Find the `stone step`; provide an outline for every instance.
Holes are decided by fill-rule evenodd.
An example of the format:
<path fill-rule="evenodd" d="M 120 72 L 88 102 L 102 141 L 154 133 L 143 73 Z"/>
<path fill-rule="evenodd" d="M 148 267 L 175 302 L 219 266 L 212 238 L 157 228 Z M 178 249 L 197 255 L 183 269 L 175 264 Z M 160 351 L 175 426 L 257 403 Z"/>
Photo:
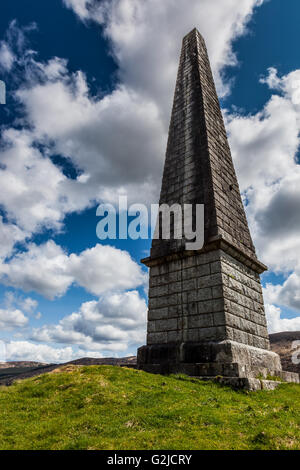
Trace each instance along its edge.
<path fill-rule="evenodd" d="M 273 375 L 280 377 L 283 381 L 293 383 L 300 383 L 300 377 L 298 373 L 296 373 L 288 371 L 275 371 L 275 374 Z"/>
<path fill-rule="evenodd" d="M 251 391 L 267 390 L 271 391 L 276 389 L 282 382 L 270 380 L 262 380 L 254 378 L 240 377 L 207 377 L 209 376 L 201 377 L 197 376 L 196 379 L 208 381 L 213 381 L 218 383 L 222 385 L 229 386 L 235 389 Z"/>
<path fill-rule="evenodd" d="M 293 383 L 300 383 L 299 374 L 291 372 L 285 371 L 271 370 L 257 366 L 244 365 L 237 363 L 183 363 L 179 364 L 143 364 L 143 370 L 150 373 L 163 374 L 172 374 L 181 373 L 189 376 L 207 379 L 229 379 L 234 383 L 235 378 L 237 384 L 239 380 L 256 380 L 264 382 L 276 382 L 277 384 L 281 381 Z M 278 378 L 278 380 L 272 380 L 272 378 Z"/>

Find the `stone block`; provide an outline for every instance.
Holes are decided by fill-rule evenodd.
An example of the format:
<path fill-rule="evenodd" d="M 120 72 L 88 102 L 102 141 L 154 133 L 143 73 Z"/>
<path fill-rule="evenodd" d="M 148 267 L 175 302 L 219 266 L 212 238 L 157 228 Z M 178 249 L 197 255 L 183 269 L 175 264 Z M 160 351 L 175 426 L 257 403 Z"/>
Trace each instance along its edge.
<path fill-rule="evenodd" d="M 220 286 L 212 287 L 212 297 L 215 299 L 219 298 L 223 298 L 223 287 L 222 285 L 218 285 Z"/>
<path fill-rule="evenodd" d="M 212 289 L 210 288 L 199 288 L 195 291 L 188 294 L 190 295 L 194 293 L 195 293 L 195 299 L 192 299 L 197 301 L 202 301 L 210 300 L 213 298 L 212 293 Z"/>
<path fill-rule="evenodd" d="M 210 273 L 213 274 L 221 273 L 221 264 L 220 260 L 218 261 L 217 261 L 210 263 Z"/>
<path fill-rule="evenodd" d="M 179 282 L 170 283 L 167 287 L 168 289 L 168 293 L 171 294 L 177 293 L 181 292 L 182 288 L 182 284 L 181 281 L 177 281 Z"/>
<path fill-rule="evenodd" d="M 212 315 L 214 326 L 225 326 L 226 324 L 225 316 L 225 312 L 217 312 Z"/>
<path fill-rule="evenodd" d="M 213 327 L 214 325 L 214 316 L 211 314 L 201 314 L 203 315 L 198 315 L 188 316 L 188 322 L 189 328 L 198 328 Z"/>
<path fill-rule="evenodd" d="M 147 336 L 147 344 L 151 345 L 152 344 L 156 344 L 167 343 L 167 332 L 155 332 L 153 333 L 148 333 Z"/>
<path fill-rule="evenodd" d="M 168 310 L 168 315 L 167 313 L 168 318 L 178 317 L 178 316 L 182 315 L 183 310 L 183 306 L 180 304 L 176 305 L 173 305 L 169 306 L 167 310 Z"/>
<path fill-rule="evenodd" d="M 204 276 L 197 279 L 197 287 L 201 289 L 202 288 L 212 287 L 220 285 L 222 285 L 222 274 L 220 273 L 216 273 L 218 274 L 213 274 L 208 276 Z"/>
<path fill-rule="evenodd" d="M 166 296 L 168 293 L 168 285 L 160 285 L 156 287 L 152 287 L 150 290 L 149 288 L 149 298 L 156 297 Z"/>
<path fill-rule="evenodd" d="M 155 325 L 155 331 L 159 332 L 160 331 L 164 332 L 166 331 L 173 330 L 177 330 L 178 326 L 178 323 L 176 318 L 174 319 L 170 319 L 156 320 Z"/>
<path fill-rule="evenodd" d="M 168 331 L 167 333 L 167 337 L 168 343 L 177 342 L 181 340 L 182 340 L 182 331 L 178 330 L 174 330 L 172 331 Z"/>
<path fill-rule="evenodd" d="M 161 319 L 168 318 L 168 309 L 167 307 L 165 308 L 153 309 L 149 309 L 148 314 L 148 320 L 156 320 Z"/>
<path fill-rule="evenodd" d="M 195 301 L 193 301 L 186 304 L 183 304 L 182 309 L 182 314 L 185 315 L 196 315 L 198 311 L 197 304 L 197 302 Z"/>
<path fill-rule="evenodd" d="M 197 328 L 192 328 L 194 329 L 189 329 L 187 330 L 187 334 L 186 341 L 192 342 L 196 342 L 199 341 L 199 329 Z"/>

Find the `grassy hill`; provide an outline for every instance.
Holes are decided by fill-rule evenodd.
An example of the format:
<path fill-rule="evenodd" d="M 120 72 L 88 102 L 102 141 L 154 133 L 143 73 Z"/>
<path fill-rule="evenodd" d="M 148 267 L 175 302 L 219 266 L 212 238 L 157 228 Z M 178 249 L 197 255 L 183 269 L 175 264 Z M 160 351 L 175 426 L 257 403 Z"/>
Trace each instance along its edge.
<path fill-rule="evenodd" d="M 141 371 L 111 366 L 82 366 L 68 365 L 50 373 L 15 383 L 10 387 L 0 387 L 0 449 L 177 449 L 300 449 L 300 385 L 282 384 L 276 391 L 247 393 L 207 382 L 203 382 L 182 376 L 163 377 L 151 375 Z"/>

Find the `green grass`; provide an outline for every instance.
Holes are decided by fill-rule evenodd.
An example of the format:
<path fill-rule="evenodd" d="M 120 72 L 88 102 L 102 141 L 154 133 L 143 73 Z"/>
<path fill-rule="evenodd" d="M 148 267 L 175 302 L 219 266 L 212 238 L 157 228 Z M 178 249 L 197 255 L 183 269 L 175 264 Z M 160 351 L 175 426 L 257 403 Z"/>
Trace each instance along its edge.
<path fill-rule="evenodd" d="M 73 366 L 56 373 L 50 373 L 17 383 L 10 387 L 0 387 L 0 449 L 156 449 L 295 449 L 300 449 L 300 385 L 281 384 L 276 391 L 239 392 L 217 384 L 195 380 L 182 376 L 164 377 L 130 369 L 108 366 L 77 367 Z"/>

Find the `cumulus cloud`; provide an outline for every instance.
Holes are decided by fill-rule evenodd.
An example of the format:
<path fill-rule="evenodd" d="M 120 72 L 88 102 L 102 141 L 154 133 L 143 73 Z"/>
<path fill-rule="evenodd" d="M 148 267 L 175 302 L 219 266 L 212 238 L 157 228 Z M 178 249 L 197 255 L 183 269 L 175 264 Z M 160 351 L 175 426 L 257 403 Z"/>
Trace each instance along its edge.
<path fill-rule="evenodd" d="M 97 2 L 94 1 L 96 0 L 63 0 L 63 3 L 69 8 L 73 9 L 75 13 L 79 16 L 80 19 L 84 21 L 87 20 L 97 19 L 101 20 L 102 19 L 102 15 L 100 14 L 100 10 L 98 7 Z"/>
<path fill-rule="evenodd" d="M 92 349 L 98 351 L 126 351 L 130 345 L 142 344 L 145 339 L 145 332 L 144 328 L 146 321 L 147 306 L 144 299 L 142 299 L 137 291 L 129 291 L 121 293 L 106 294 L 97 301 L 92 301 L 83 303 L 79 311 L 65 317 L 56 325 L 46 325 L 33 331 L 32 338 L 34 340 L 48 343 L 52 342 L 56 343 L 75 344 L 86 350 Z"/>
<path fill-rule="evenodd" d="M 37 319 L 38 314 L 35 313 L 38 303 L 36 300 L 29 297 L 25 297 L 21 295 L 17 295 L 16 292 L 8 291 L 4 293 L 1 309 L 0 307 L 0 330 L 7 330 L 11 331 L 17 329 L 21 329 L 29 325 L 29 317 L 34 315 Z"/>
<path fill-rule="evenodd" d="M 32 313 L 37 307 L 38 306 L 38 302 L 35 300 L 29 297 L 28 297 L 23 300 L 22 305 L 23 310 L 28 313 Z"/>
<path fill-rule="evenodd" d="M 22 328 L 26 326 L 28 322 L 28 318 L 24 315 L 22 311 L 18 309 L 0 309 L 0 329 L 3 330 L 9 330 L 17 328 Z"/>
<path fill-rule="evenodd" d="M 18 130 L 10 128 L 5 130 L 2 134 L 2 143 L 0 175 L 1 192 L 0 203 L 6 212 L 8 219 L 12 221 L 10 225 L 17 225 L 20 231 L 19 238 L 25 233 L 31 234 L 39 230 L 43 227 L 60 229 L 65 212 L 65 204 L 61 196 L 59 186 L 66 178 L 58 167 L 53 164 L 49 158 L 44 158 L 40 150 L 34 146 L 32 135 L 29 130 Z"/>
<path fill-rule="evenodd" d="M 161 165 L 164 151 L 165 132 L 161 120 L 159 110 L 155 103 L 147 101 L 133 90 L 120 85 L 113 93 L 100 100 L 89 98 L 86 77 L 80 72 L 70 77 L 62 76 L 54 82 L 46 82 L 18 92 L 17 96 L 28 112 L 28 118 L 33 128 L 32 139 L 43 138 L 53 143 L 52 152 L 63 156 L 69 160 L 84 178 L 54 180 L 53 188 L 63 200 L 63 204 L 59 204 L 59 200 L 51 198 L 50 203 L 63 213 L 85 209 L 92 201 L 111 200 L 115 198 L 115 192 L 133 193 L 137 198 L 137 193 L 146 193 L 143 200 L 150 196 Z"/>
<path fill-rule="evenodd" d="M 6 309 L 11 310 L 14 308 L 20 308 L 20 309 L 28 314 L 32 314 L 36 309 L 38 305 L 38 303 L 36 300 L 29 297 L 25 297 L 21 295 L 17 295 L 15 292 L 11 291 L 6 291 L 4 295 L 4 299 L 3 304 L 5 305 Z"/>
<path fill-rule="evenodd" d="M 103 292 L 113 290 L 115 291 L 129 289 L 145 283 L 145 275 L 138 264 L 134 262 L 128 253 L 110 246 L 105 246 L 98 244 L 93 248 L 85 250 L 78 255 L 73 253 L 69 255 L 53 241 L 49 241 L 41 245 L 30 244 L 27 251 L 18 253 L 6 263 L 0 264 L 0 279 L 3 284 L 28 291 L 35 291 L 48 298 L 52 299 L 57 296 L 62 296 L 73 283 L 83 287 L 92 294 L 99 295 Z"/>
<path fill-rule="evenodd" d="M 105 201 L 116 202 L 118 194 L 127 194 L 130 201 L 148 202 L 154 199 L 154 194 L 161 169 L 165 135 L 158 109 L 155 104 L 141 98 L 133 91 L 120 86 L 110 95 L 100 100 L 89 98 L 86 77 L 81 73 L 66 75 L 66 62 L 56 58 L 45 64 L 30 61 L 30 65 L 35 72 L 36 81 L 16 92 L 16 97 L 26 114 L 23 121 L 31 126 L 21 129 L 7 128 L 2 133 L 2 148 L 0 152 L 0 183 L 3 190 L 0 195 L 0 203 L 5 211 L 10 224 L 5 231 L 15 230 L 15 237 L 6 236 L 7 242 L 1 249 L 3 256 L 9 255 L 12 248 L 10 240 L 23 239 L 45 228 L 49 229 L 60 230 L 66 214 L 83 210 L 98 202 Z M 77 172 L 77 178 L 68 178 L 60 167 L 53 162 L 50 155 L 60 155 L 68 160 Z"/>
<path fill-rule="evenodd" d="M 297 206 L 300 195 L 299 191 L 300 167 L 296 158 L 300 142 L 299 136 L 300 126 L 300 69 L 280 78 L 274 69 L 270 69 L 268 76 L 262 81 L 275 88 L 275 92 L 265 106 L 263 110 L 254 115 L 226 115 L 230 142 L 242 192 L 245 196 L 247 204 L 247 211 L 258 243 L 258 247 L 262 246 L 261 255 L 275 269 L 289 269 L 293 267 L 281 253 L 274 257 L 272 242 L 269 241 L 275 240 L 278 249 L 280 239 L 283 251 L 286 249 L 286 236 L 292 240 L 299 232 L 299 221 Z M 295 243 L 289 243 L 292 252 Z M 268 244 L 263 242 L 268 235 Z"/>
<path fill-rule="evenodd" d="M 77 359 L 84 357 L 100 358 L 103 357 L 102 352 L 96 351 L 83 350 L 83 349 L 70 346 L 62 347 L 56 347 L 45 344 L 38 344 L 31 341 L 17 341 L 2 342 L 0 340 L 0 357 L 1 361 L 35 361 L 45 363 L 62 363 Z M 115 357 L 115 353 L 111 354 Z"/>
<path fill-rule="evenodd" d="M 282 284 L 278 284 L 274 285 L 270 283 L 267 284 L 264 290 L 264 296 L 267 301 L 273 304 L 281 306 L 285 306 L 296 311 L 300 312 L 300 275 L 299 268 L 296 268 L 292 273 L 288 275 L 287 279 Z"/>
<path fill-rule="evenodd" d="M 4 217 L 0 216 L 0 241 L 1 239 L 0 247 L 0 260 L 9 257 L 13 252 L 14 247 L 16 243 L 20 242 L 24 242 L 28 236 L 27 232 L 20 229 L 17 225 L 3 222 L 3 218 Z"/>
<path fill-rule="evenodd" d="M 66 362 L 78 357 L 70 346 L 62 348 L 55 348 L 45 344 L 36 344 L 32 342 L 26 341 L 11 341 L 5 344 L 5 361 L 34 361 L 48 363 L 57 363 Z"/>
<path fill-rule="evenodd" d="M 7 43 L 1 40 L 0 45 L 0 68 L 6 72 L 9 72 L 11 69 L 15 60 L 15 57 Z"/>
<path fill-rule="evenodd" d="M 1 263 L 0 270 L 1 282 L 9 286 L 22 289 L 25 291 L 35 291 L 49 298 L 64 294 L 73 281 L 72 276 L 67 272 L 66 265 L 68 257 L 62 249 L 52 241 L 50 241 L 42 245 L 30 244 L 27 251 L 19 253 L 7 263 Z"/>
<path fill-rule="evenodd" d="M 25 50 L 29 45 L 27 39 L 27 34 L 31 31 L 36 29 L 36 23 L 31 23 L 28 25 L 20 28 L 16 20 L 10 21 L 10 23 L 3 40 L 0 41 L 0 70 L 4 73 L 10 73 L 17 64 L 26 63 L 27 55 L 32 53 L 31 49 L 26 50 L 26 54 L 24 54 Z M 16 76 L 11 77 L 11 81 L 19 80 Z"/>
<path fill-rule="evenodd" d="M 112 0 L 100 2 L 89 0 L 63 0 L 66 5 L 74 10 L 79 17 L 84 20 L 93 20 L 103 26 L 105 33 L 111 44 L 111 48 L 120 68 L 120 77 L 123 83 L 146 95 L 164 107 L 164 112 L 168 117 L 170 109 L 170 104 L 173 93 L 182 37 L 195 27 L 203 34 L 207 42 L 212 64 L 221 93 L 228 91 L 228 87 L 221 79 L 221 71 L 224 65 L 235 65 L 237 61 L 232 49 L 232 40 L 246 32 L 246 27 L 254 8 L 262 4 L 264 0 L 247 0 L 240 2 L 229 0 L 225 3 L 221 0 L 190 0 L 188 7 L 185 0 L 148 0 L 141 2 L 137 0 Z"/>
<path fill-rule="evenodd" d="M 300 70 L 296 70 L 280 78 L 276 69 L 270 68 L 268 75 L 260 81 L 275 91 L 262 111 L 254 115 L 243 116 L 237 115 L 227 116 L 227 126 L 240 184 L 247 204 L 246 208 L 259 257 L 274 271 L 282 274 L 287 278 L 283 284 L 273 285 L 269 283 L 265 290 L 265 300 L 273 306 L 273 323 L 290 328 L 298 326 L 298 318 L 286 321 L 280 318 L 278 306 L 291 308 L 300 312 L 300 265 L 299 261 L 300 245 L 300 220 L 299 215 L 300 193 L 300 167 L 297 157 L 300 141 Z"/>
<path fill-rule="evenodd" d="M 265 309 L 266 307 L 266 313 L 269 333 L 275 333 L 289 331 L 300 331 L 300 317 L 288 318 L 282 318 L 282 312 L 280 308 L 270 304 L 266 304 Z"/>
<path fill-rule="evenodd" d="M 120 250 L 110 246 L 103 246 L 98 244 L 93 248 L 83 251 L 80 255 L 70 254 L 68 262 L 68 269 L 74 278 L 76 283 L 95 295 L 99 295 L 106 291 L 117 290 L 123 290 L 135 287 L 141 285 L 146 282 L 146 277 L 138 264 L 134 262 L 128 252 Z"/>

